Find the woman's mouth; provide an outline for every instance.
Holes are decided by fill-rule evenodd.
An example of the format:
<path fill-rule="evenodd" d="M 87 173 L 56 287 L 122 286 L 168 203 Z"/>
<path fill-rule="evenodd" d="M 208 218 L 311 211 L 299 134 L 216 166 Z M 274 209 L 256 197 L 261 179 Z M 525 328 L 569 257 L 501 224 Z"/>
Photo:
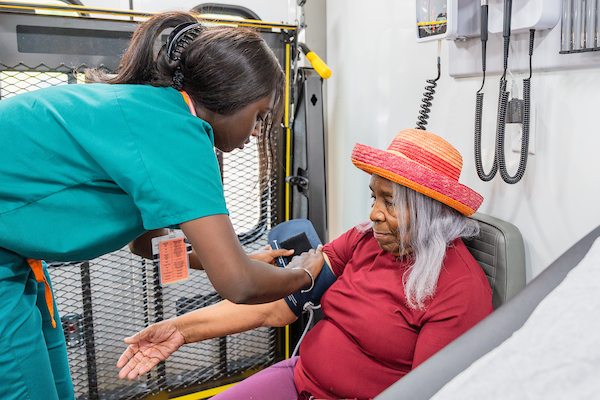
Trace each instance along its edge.
<path fill-rule="evenodd" d="M 374 237 L 377 239 L 386 237 L 390 235 L 390 233 L 386 233 L 373 231 Z"/>

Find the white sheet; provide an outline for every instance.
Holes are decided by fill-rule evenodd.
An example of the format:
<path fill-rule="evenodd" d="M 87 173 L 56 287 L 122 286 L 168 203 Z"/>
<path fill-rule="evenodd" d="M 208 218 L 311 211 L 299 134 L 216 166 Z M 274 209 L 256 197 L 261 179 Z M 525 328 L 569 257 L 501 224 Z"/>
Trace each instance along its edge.
<path fill-rule="evenodd" d="M 594 243 L 585 257 L 546 298 L 542 300 L 524 325 L 502 344 L 481 358 L 443 387 L 431 400 L 502 399 L 536 400 L 565 399 L 600 399 L 600 237 Z"/>

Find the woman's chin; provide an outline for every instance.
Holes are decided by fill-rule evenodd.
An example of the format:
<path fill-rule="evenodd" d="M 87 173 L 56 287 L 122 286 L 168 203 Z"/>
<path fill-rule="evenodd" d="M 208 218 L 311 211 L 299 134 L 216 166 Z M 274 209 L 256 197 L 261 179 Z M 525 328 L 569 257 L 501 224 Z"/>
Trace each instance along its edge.
<path fill-rule="evenodd" d="M 381 249 L 394 255 L 399 255 L 399 246 L 397 243 L 383 242 L 379 240 L 378 239 L 378 243 Z"/>

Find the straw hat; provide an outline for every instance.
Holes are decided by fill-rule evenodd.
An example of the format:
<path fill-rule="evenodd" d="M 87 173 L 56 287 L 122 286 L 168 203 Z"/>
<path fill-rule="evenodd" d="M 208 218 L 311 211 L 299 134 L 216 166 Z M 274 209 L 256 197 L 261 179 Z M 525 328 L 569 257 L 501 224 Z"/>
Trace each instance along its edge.
<path fill-rule="evenodd" d="M 465 215 L 471 215 L 477 210 L 483 201 L 483 197 L 468 187 L 458 182 L 462 167 L 462 158 L 459 152 L 450 144 L 435 134 L 420 129 L 407 129 L 399 133 L 386 151 L 381 150 L 357 143 L 352 152 L 351 159 L 355 166 L 370 174 L 376 174 L 391 181 L 398 183 L 439 201 L 457 210 Z"/>

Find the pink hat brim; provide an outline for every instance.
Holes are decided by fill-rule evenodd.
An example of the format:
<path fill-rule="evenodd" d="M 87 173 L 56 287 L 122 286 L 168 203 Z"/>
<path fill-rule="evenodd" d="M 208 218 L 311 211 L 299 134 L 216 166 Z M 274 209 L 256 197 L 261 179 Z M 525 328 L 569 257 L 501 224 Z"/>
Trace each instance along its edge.
<path fill-rule="evenodd" d="M 400 184 L 441 202 L 457 210 L 465 215 L 471 215 L 478 209 L 484 199 L 481 195 L 457 181 L 428 169 L 410 159 L 401 157 L 388 152 L 357 143 L 354 148 L 351 157 L 353 164 L 362 170 L 371 174 L 376 174 L 396 183 Z"/>

